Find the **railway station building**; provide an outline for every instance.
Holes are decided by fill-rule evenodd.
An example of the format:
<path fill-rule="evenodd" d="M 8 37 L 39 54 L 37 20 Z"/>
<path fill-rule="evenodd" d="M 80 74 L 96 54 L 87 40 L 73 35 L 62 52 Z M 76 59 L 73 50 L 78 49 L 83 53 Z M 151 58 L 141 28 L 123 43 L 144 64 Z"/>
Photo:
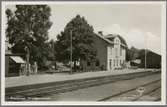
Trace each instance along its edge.
<path fill-rule="evenodd" d="M 93 36 L 94 45 L 94 49 L 95 48 L 97 52 L 96 61 L 94 62 L 87 62 L 89 61 L 84 62 L 83 67 L 84 69 L 91 70 L 98 70 L 102 71 L 104 70 L 111 71 L 115 69 L 119 69 L 124 68 L 126 61 L 126 53 L 127 45 L 125 40 L 121 36 L 117 34 L 113 34 L 103 35 L 102 32 L 98 32 L 100 33 Z"/>

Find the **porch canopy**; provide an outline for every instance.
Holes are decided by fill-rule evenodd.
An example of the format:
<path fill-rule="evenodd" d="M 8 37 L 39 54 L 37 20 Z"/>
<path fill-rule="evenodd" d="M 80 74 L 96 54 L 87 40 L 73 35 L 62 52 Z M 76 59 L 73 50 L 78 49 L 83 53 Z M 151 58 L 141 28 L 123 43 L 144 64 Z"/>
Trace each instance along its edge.
<path fill-rule="evenodd" d="M 27 63 L 19 56 L 10 56 L 11 59 L 17 63 Z"/>

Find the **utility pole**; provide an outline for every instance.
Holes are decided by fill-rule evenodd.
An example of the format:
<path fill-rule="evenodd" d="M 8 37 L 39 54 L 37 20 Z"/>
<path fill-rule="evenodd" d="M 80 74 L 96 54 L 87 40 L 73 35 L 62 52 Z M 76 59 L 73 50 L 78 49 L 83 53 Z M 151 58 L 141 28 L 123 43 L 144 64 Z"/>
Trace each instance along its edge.
<path fill-rule="evenodd" d="M 25 47 L 26 53 L 26 58 L 27 62 L 26 67 L 26 75 L 29 76 L 30 70 L 29 66 L 29 62 L 30 52 L 28 51 L 30 51 L 28 46 Z"/>
<path fill-rule="evenodd" d="M 71 40 L 70 45 L 71 49 L 70 53 L 70 57 L 71 63 L 70 62 L 71 70 L 71 75 L 73 73 L 72 70 L 72 30 L 70 30 L 70 42 Z"/>
<path fill-rule="evenodd" d="M 52 45 L 53 56 L 54 66 L 54 70 L 55 70 L 57 66 L 56 67 L 56 62 L 55 58 L 56 60 L 55 55 L 55 49 L 54 42 L 53 40 Z"/>
<path fill-rule="evenodd" d="M 146 41 L 145 39 L 146 43 L 145 54 L 145 70 L 147 67 L 147 59 L 146 61 L 147 57 L 147 35 L 146 37 Z"/>
<path fill-rule="evenodd" d="M 146 53 L 147 55 L 146 50 L 145 48 L 145 70 L 147 66 L 146 63 L 146 58 L 147 57 Z"/>

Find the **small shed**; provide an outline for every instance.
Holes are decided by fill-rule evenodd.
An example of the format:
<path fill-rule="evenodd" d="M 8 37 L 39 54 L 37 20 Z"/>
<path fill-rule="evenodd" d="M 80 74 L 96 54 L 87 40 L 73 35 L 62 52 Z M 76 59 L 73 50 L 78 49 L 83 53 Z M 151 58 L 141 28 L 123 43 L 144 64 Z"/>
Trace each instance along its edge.
<path fill-rule="evenodd" d="M 21 57 L 23 55 L 15 54 L 5 54 L 5 77 L 18 76 L 23 75 L 25 72 L 26 61 Z"/>

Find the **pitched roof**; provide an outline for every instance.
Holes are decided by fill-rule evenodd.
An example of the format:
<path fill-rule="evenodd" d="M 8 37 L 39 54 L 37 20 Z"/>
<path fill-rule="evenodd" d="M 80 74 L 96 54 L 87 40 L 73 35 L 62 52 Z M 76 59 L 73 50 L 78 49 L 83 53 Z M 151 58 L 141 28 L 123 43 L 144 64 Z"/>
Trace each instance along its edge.
<path fill-rule="evenodd" d="M 95 35 L 106 42 L 110 44 L 114 44 L 115 43 L 109 40 L 103 36 L 96 34 Z"/>
<path fill-rule="evenodd" d="M 109 34 L 103 37 L 105 37 L 106 38 L 112 41 L 113 41 L 115 37 L 118 37 L 121 41 L 122 44 L 126 46 L 127 46 L 127 44 L 124 38 L 117 34 Z"/>
<path fill-rule="evenodd" d="M 110 44 L 114 44 L 114 38 L 117 37 L 121 40 L 121 45 L 125 47 L 127 47 L 126 40 L 125 42 L 124 38 L 117 34 L 109 34 L 105 36 L 97 35 L 95 36 L 97 36 L 105 41 Z"/>
<path fill-rule="evenodd" d="M 19 56 L 10 56 L 11 59 L 17 63 L 27 63 Z"/>

